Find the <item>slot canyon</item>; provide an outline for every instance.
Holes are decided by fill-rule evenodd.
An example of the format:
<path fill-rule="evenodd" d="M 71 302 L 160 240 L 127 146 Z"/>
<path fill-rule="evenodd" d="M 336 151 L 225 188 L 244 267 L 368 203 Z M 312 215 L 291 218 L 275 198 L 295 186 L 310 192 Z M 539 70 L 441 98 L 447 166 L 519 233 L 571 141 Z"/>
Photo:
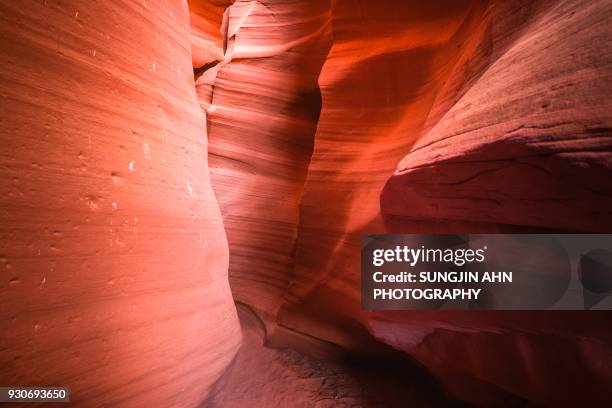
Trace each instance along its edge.
<path fill-rule="evenodd" d="M 380 233 L 612 233 L 612 2 L 608 0 L 187 0 L 40 0 L 22 1 L 0 0 L 2 150 L 0 159 L 0 386 L 70 386 L 71 405 L 86 407 L 445 407 L 612 406 L 612 314 L 608 311 L 366 311 L 360 304 L 361 236 Z"/>

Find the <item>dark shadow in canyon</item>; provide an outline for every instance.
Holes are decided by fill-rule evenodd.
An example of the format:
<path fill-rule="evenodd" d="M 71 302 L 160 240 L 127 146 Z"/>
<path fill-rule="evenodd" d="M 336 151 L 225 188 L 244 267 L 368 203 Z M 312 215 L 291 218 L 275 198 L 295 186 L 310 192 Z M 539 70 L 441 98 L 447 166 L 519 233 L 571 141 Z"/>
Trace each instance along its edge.
<path fill-rule="evenodd" d="M 238 303 L 237 307 L 243 334 L 243 340 L 241 348 L 225 375 L 219 380 L 208 401 L 203 405 L 208 408 L 259 407 L 402 407 L 410 406 L 423 407 L 439 407 L 460 406 L 447 399 L 435 380 L 419 365 L 404 354 L 382 345 L 385 349 L 384 353 L 369 357 L 345 352 L 333 360 L 320 360 L 297 352 L 289 348 L 271 348 L 264 345 L 265 329 L 263 324 L 249 307 Z"/>
<path fill-rule="evenodd" d="M 440 161 L 434 164 L 402 169 L 387 182 L 381 194 L 381 210 L 387 231 L 397 233 L 408 231 L 419 233 L 422 222 L 434 225 L 423 232 L 452 233 L 544 233 L 549 232 L 602 233 L 612 229 L 612 211 L 607 204 L 612 200 L 612 188 L 609 182 L 609 167 L 592 161 L 587 165 L 567 158 L 578 152 L 572 148 L 560 148 L 556 146 L 569 138 L 600 138 L 601 146 L 587 151 L 592 154 L 606 151 L 612 137 L 611 131 L 600 128 L 595 132 L 587 125 L 569 135 L 557 136 L 549 142 L 556 150 L 539 143 L 532 143 L 527 133 L 521 134 L 530 128 L 523 125 L 497 140 L 452 158 Z M 499 180 L 512 180 L 512 183 L 500 183 Z"/>

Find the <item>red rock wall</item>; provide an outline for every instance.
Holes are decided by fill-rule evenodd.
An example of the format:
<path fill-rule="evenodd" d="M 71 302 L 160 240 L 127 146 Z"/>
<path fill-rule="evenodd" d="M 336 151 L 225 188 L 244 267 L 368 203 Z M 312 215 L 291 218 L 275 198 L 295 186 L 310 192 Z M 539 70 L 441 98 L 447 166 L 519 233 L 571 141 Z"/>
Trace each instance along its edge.
<path fill-rule="evenodd" d="M 186 4 L 171 2 L 57 2 L 48 0 L 21 4 L 5 1 L 0 4 L 3 151 L 0 157 L 0 261 L 4 270 L 0 284 L 0 378 L 2 384 L 70 385 L 77 405 L 195 406 L 204 400 L 235 354 L 241 337 L 227 280 L 227 268 L 235 299 L 251 306 L 267 324 L 268 341 L 287 345 L 299 338 L 303 347 L 370 353 L 380 341 L 417 358 L 455 396 L 486 406 L 526 399 L 539 404 L 604 403 L 612 376 L 607 313 L 364 313 L 359 306 L 359 237 L 372 232 L 529 231 L 556 230 L 608 232 L 610 228 L 610 84 L 609 1 L 450 1 L 264 0 L 256 1 L 194 0 Z"/>
<path fill-rule="evenodd" d="M 609 338 L 601 328 L 608 315 L 474 313 L 470 314 L 428 313 L 366 314 L 359 307 L 359 235 L 378 232 L 496 232 L 559 230 L 582 231 L 609 231 L 610 169 L 609 42 L 605 42 L 610 18 L 606 2 L 560 1 L 524 1 L 372 2 L 340 0 L 329 3 L 331 45 L 317 79 L 322 98 L 321 115 L 309 125 L 316 128 L 313 150 L 309 165 L 306 146 L 296 150 L 283 143 L 288 139 L 308 141 L 310 132 L 293 130 L 299 115 L 291 89 L 308 89 L 316 82 L 316 65 L 283 65 L 297 56 L 294 48 L 280 47 L 278 37 L 292 38 L 298 27 L 279 35 L 276 30 L 297 13 L 306 13 L 292 21 L 323 19 L 318 5 L 306 11 L 292 2 L 255 2 L 239 2 L 230 23 L 227 52 L 224 60 L 198 80 L 198 94 L 210 124 L 213 182 L 224 214 L 232 255 L 230 277 L 236 297 L 287 329 L 359 351 L 371 346 L 371 336 L 415 356 L 438 376 L 453 394 L 485 406 L 524 398 L 544 404 L 586 400 L 595 402 L 612 377 L 607 369 Z M 263 3 L 278 16 L 272 25 L 261 7 Z M 322 47 L 309 50 L 317 58 L 323 55 Z"/>
<path fill-rule="evenodd" d="M 190 25 L 192 62 L 194 68 L 200 67 L 223 60 L 226 46 L 224 40 L 226 29 L 226 25 L 224 25 L 224 15 L 225 9 L 233 2 L 230 0 L 189 0 L 188 3 L 190 15 Z"/>
<path fill-rule="evenodd" d="M 427 134 L 420 138 L 387 183 L 381 197 L 381 210 L 388 228 L 393 231 L 416 230 L 424 222 L 435 221 L 438 231 L 500 232 L 561 230 L 566 231 L 609 232 L 612 228 L 612 133 L 612 103 L 608 95 L 612 86 L 609 29 L 612 13 L 607 1 L 546 3 L 531 22 L 511 42 L 504 52 L 485 68 Z M 612 355 L 609 350 L 612 339 L 605 328 L 611 316 L 606 312 L 588 314 L 560 312 L 536 313 L 405 313 L 376 313 L 370 317 L 370 329 L 378 338 L 414 356 L 437 374 L 454 393 L 468 399 L 480 395 L 479 403 L 497 403 L 500 397 L 482 393 L 488 383 L 542 405 L 591 404 L 602 407 L 609 403 L 607 389 L 612 379 Z"/>
<path fill-rule="evenodd" d="M 198 406 L 239 348 L 240 332 L 227 280 L 228 250 L 219 209 L 209 184 L 204 118 L 197 104 L 190 55 L 188 6 L 179 2 L 100 2 L 82 1 L 60 2 L 49 0 L 32 2 L 0 2 L 2 148 L 0 162 L 0 385 L 71 386 L 74 406 Z"/>
<path fill-rule="evenodd" d="M 421 138 L 401 162 L 386 187 L 381 200 L 383 214 L 391 218 L 395 216 L 446 222 L 463 221 L 576 231 L 609 232 L 612 228 L 612 210 L 610 204 L 612 185 L 609 180 L 612 157 L 611 115 L 612 102 L 608 96 L 612 82 L 609 73 L 612 64 L 606 39 L 610 14 L 608 2 L 562 2 L 551 5 L 515 39 L 507 50 L 488 67 L 426 135 Z"/>
<path fill-rule="evenodd" d="M 226 53 L 221 62 L 201 74 L 196 83 L 199 99 L 206 114 L 210 145 L 209 154 L 211 177 L 222 210 L 230 247 L 230 283 L 236 300 L 252 305 L 265 315 L 275 315 L 291 276 L 301 195 L 311 154 L 320 106 L 320 97 L 317 79 L 331 42 L 328 0 L 275 0 L 271 1 L 237 1 L 227 10 Z"/>
<path fill-rule="evenodd" d="M 365 233 L 384 232 L 384 227 L 379 212 L 379 197 L 383 186 L 399 160 L 406 154 L 420 133 L 439 89 L 443 86 L 461 52 L 460 46 L 481 21 L 485 8 L 478 2 L 404 2 L 388 1 L 380 3 L 337 1 L 332 6 L 333 45 L 320 75 L 323 104 L 302 202 L 295 271 L 287 296 L 291 302 L 281 311 L 280 320 L 284 325 L 351 347 L 359 343 L 351 332 L 359 329 L 362 316 L 359 304 L 359 260 L 360 234 Z M 319 324 L 322 315 L 329 319 L 326 325 Z"/>

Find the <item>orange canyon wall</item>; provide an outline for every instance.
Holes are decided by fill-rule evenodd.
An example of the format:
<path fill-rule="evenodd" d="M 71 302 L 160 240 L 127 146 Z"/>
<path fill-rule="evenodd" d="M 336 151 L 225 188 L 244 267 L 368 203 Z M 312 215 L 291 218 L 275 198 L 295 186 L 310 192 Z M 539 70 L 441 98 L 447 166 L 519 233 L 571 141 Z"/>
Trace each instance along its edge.
<path fill-rule="evenodd" d="M 81 2 L 79 1 L 0 2 L 2 138 L 0 192 L 0 382 L 4 385 L 70 385 L 75 406 L 198 406 L 239 349 L 240 329 L 227 280 L 228 249 L 219 208 L 209 182 L 204 119 L 196 99 L 191 61 L 188 8 L 186 3 L 149 1 Z"/>

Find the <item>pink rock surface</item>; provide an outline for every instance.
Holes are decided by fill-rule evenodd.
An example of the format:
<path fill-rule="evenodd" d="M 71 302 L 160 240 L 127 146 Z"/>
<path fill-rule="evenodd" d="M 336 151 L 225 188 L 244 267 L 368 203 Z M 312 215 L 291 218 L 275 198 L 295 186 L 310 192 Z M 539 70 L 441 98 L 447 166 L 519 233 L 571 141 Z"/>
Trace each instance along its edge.
<path fill-rule="evenodd" d="M 579 315 L 544 314 L 536 316 L 523 314 L 365 313 L 359 307 L 359 238 L 366 232 L 486 232 L 558 230 L 606 231 L 610 228 L 609 153 L 609 43 L 605 42 L 609 12 L 605 2 L 520 1 L 516 2 L 373 2 L 335 1 L 329 4 L 331 47 L 318 77 L 323 102 L 315 133 L 311 161 L 277 142 L 296 133 L 308 140 L 308 132 L 269 131 L 275 122 L 295 122 L 296 107 L 272 102 L 272 96 L 291 95 L 283 78 L 316 78 L 316 72 L 298 67 L 270 70 L 275 61 L 293 59 L 293 48 L 283 49 L 261 6 L 282 7 L 274 2 L 240 2 L 235 5 L 233 39 L 228 38 L 228 55 L 215 73 L 198 80 L 198 94 L 209 120 L 214 184 L 224 214 L 233 256 L 230 277 L 237 299 L 253 306 L 267 322 L 357 351 L 369 347 L 372 336 L 414 356 L 431 369 L 453 394 L 483 405 L 526 399 L 545 404 L 587 400 L 602 403 L 586 389 L 602 390 L 612 377 L 597 361 L 610 361 L 609 338 L 599 328 L 608 316 L 600 313 L 583 320 Z M 290 165 L 301 175 L 289 184 L 279 184 Z M 284 3 L 275 29 L 288 15 L 297 2 Z M 299 9 L 315 20 L 325 12 Z M 301 198 L 299 194 L 305 162 L 308 166 Z M 268 167 L 274 161 L 285 163 L 285 167 Z M 555 387 L 573 382 L 579 386 Z"/>
<path fill-rule="evenodd" d="M 333 44 L 319 78 L 322 94 L 322 110 L 315 137 L 315 144 L 302 199 L 295 271 L 287 296 L 291 302 L 281 311 L 280 320 L 284 325 L 351 347 L 359 342 L 347 327 L 360 327 L 362 316 L 359 304 L 359 260 L 360 234 L 382 232 L 384 228 L 379 212 L 380 191 L 399 160 L 406 154 L 422 128 L 438 90 L 444 83 L 460 53 L 457 45 L 466 40 L 471 28 L 479 23 L 484 9 L 475 2 L 434 2 L 424 5 L 417 2 L 403 2 L 361 3 L 358 9 L 351 1 L 340 1 L 332 3 Z M 328 320 L 326 324 L 319 324 L 322 315 Z"/>
<path fill-rule="evenodd" d="M 567 231 L 609 232 L 612 226 L 612 185 L 610 181 L 612 158 L 612 102 L 608 94 L 612 88 L 610 44 L 603 39 L 608 37 L 612 14 L 608 1 L 564 2 L 545 4 L 535 19 L 520 32 L 503 53 L 479 74 L 428 133 L 419 139 L 386 185 L 381 197 L 381 209 L 389 229 L 394 231 L 417 230 L 422 222 L 435 222 L 437 231 L 499 232 L 560 230 Z M 610 402 L 606 390 L 612 381 L 610 344 L 612 340 L 605 324 L 611 316 L 605 312 L 592 314 L 559 312 L 537 313 L 413 313 L 377 313 L 370 317 L 370 329 L 378 338 L 411 354 L 433 370 L 456 395 L 483 404 L 497 402 L 491 394 L 488 401 L 482 390 L 490 384 L 539 404 L 563 406 L 583 403 L 604 406 Z"/>
<path fill-rule="evenodd" d="M 397 358 L 388 346 L 417 359 L 453 396 L 484 406 L 521 406 L 523 399 L 539 405 L 607 405 L 612 363 L 610 313 L 363 312 L 360 307 L 360 236 L 368 233 L 562 231 L 609 232 L 612 226 L 611 155 L 612 151 L 610 1 L 521 1 L 193 0 L 187 2 L 45 2 L 0 2 L 2 150 L 0 168 L 0 385 L 69 385 L 77 406 L 196 406 L 204 401 L 215 406 L 336 406 L 448 402 L 442 398 L 407 387 L 429 376 L 411 369 L 380 381 L 355 373 L 337 361 L 342 356 Z M 257 313 L 242 314 L 245 345 L 237 356 L 241 335 L 230 287 L 235 299 Z M 272 350 L 259 345 L 263 336 L 267 345 L 296 348 L 329 362 L 321 363 L 288 350 Z"/>
<path fill-rule="evenodd" d="M 237 305 L 243 332 L 243 345 L 235 360 L 212 392 L 208 407 L 214 408 L 270 407 L 315 408 L 327 408 L 372 407 L 380 408 L 414 406 L 433 407 L 448 407 L 449 403 L 439 386 L 413 364 L 406 362 L 399 352 L 394 352 L 394 360 L 376 361 L 365 364 L 361 361 L 341 361 L 309 357 L 287 348 L 269 348 L 265 340 L 265 324 L 250 310 L 243 305 Z"/>
<path fill-rule="evenodd" d="M 235 354 L 240 340 L 240 330 L 227 280 L 228 249 L 218 206 L 209 184 L 204 119 L 196 100 L 190 54 L 188 6 L 182 2 L 2 2 L 0 9 L 2 97 L 0 103 L 2 122 L 0 171 L 0 385 L 70 386 L 74 406 L 159 406 L 190 407 L 199 405 Z"/>
<path fill-rule="evenodd" d="M 310 158 L 320 105 L 320 99 L 317 78 L 331 42 L 328 1 L 237 1 L 227 11 L 228 26 L 226 36 L 227 48 L 223 61 L 201 74 L 196 83 L 199 99 L 207 117 L 211 179 L 222 210 L 230 247 L 230 283 L 236 300 L 250 304 L 264 314 L 275 316 L 292 273 L 301 195 Z"/>
<path fill-rule="evenodd" d="M 612 82 L 609 72 L 612 65 L 609 46 L 602 38 L 608 36 L 610 13 L 608 1 L 580 4 L 569 2 L 551 5 L 515 39 L 504 53 L 489 66 L 427 134 L 419 139 L 411 151 L 399 164 L 396 173 L 389 181 L 381 199 L 383 215 L 442 221 L 463 221 L 576 231 L 609 232 L 612 227 L 610 170 L 612 166 L 612 100 L 608 97 Z"/>
<path fill-rule="evenodd" d="M 223 19 L 225 10 L 232 2 L 231 0 L 188 0 L 190 16 L 191 50 L 192 61 L 194 68 L 200 67 L 223 60 L 226 44 L 224 43 L 225 33 L 227 29 L 227 18 Z"/>

